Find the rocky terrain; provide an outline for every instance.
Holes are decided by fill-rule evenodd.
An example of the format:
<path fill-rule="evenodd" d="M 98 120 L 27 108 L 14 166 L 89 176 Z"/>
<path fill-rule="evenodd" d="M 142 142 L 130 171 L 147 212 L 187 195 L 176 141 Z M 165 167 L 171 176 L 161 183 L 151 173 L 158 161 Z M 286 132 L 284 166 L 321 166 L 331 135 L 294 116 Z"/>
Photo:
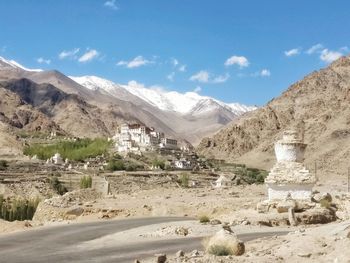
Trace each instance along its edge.
<path fill-rule="evenodd" d="M 280 138 L 283 131 L 287 129 L 296 129 L 304 134 L 304 141 L 308 144 L 305 161 L 308 167 L 313 169 L 316 160 L 318 174 L 340 174 L 346 177 L 348 165 L 347 161 L 350 155 L 349 141 L 350 137 L 349 123 L 350 75 L 350 55 L 339 59 L 326 68 L 312 73 L 291 86 L 280 96 L 272 100 L 265 106 L 249 113 L 234 121 L 210 138 L 203 139 L 197 149 L 203 155 L 232 160 L 265 169 L 270 169 L 273 163 L 273 143 Z"/>

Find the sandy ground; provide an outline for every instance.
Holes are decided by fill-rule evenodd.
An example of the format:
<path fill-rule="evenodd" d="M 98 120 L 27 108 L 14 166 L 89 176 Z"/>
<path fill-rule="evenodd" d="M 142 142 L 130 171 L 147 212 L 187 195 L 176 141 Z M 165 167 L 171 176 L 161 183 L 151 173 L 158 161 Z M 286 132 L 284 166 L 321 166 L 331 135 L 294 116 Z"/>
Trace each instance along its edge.
<path fill-rule="evenodd" d="M 90 246 L 107 246 L 117 240 L 125 240 L 186 238 L 175 232 L 179 229 L 188 229 L 188 237 L 210 236 L 221 228 L 221 223 L 203 225 L 198 222 L 199 217 L 204 215 L 230 225 L 233 230 L 238 233 L 253 231 L 262 231 L 275 230 L 280 228 L 263 227 L 256 224 L 264 215 L 257 212 L 255 208 L 257 203 L 267 198 L 265 185 L 243 185 L 217 189 L 212 187 L 184 188 L 172 185 L 161 186 L 157 185 L 150 189 L 134 191 L 128 194 L 124 192 L 97 199 L 93 194 L 90 201 L 88 195 L 73 202 L 75 208 L 82 208 L 84 212 L 80 215 L 66 214 L 71 207 L 54 207 L 44 206 L 36 220 L 28 223 L 35 226 L 62 224 L 133 217 L 162 216 L 188 216 L 190 221 L 173 224 L 167 224 L 150 226 L 103 237 L 83 244 L 75 249 L 83 249 Z M 350 209 L 350 195 L 346 193 L 347 185 L 342 177 L 329 183 L 325 180 L 320 181 L 314 189 L 323 192 L 330 192 L 339 209 L 337 213 L 339 217 L 339 221 L 323 226 L 298 226 L 296 231 L 282 237 L 273 237 L 246 242 L 246 253 L 240 257 L 229 258 L 224 257 L 216 258 L 212 256 L 200 256 L 192 257 L 188 255 L 183 259 L 175 259 L 170 255 L 170 262 L 326 262 L 350 262 L 350 257 L 348 253 L 350 245 L 350 239 L 346 237 L 348 232 Z M 30 229 L 30 225 L 23 222 L 10 222 L 0 221 L 0 233 Z M 284 224 L 283 228 L 292 229 Z M 190 218 L 197 218 L 194 222 Z M 58 209 L 61 213 L 55 213 Z"/>

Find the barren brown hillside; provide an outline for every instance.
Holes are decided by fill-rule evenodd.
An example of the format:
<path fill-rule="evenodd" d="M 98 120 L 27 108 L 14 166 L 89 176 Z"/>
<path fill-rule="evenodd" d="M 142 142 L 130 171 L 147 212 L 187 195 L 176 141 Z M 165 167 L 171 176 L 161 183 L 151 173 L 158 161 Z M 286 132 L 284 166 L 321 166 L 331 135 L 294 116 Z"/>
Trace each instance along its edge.
<path fill-rule="evenodd" d="M 309 144 L 307 149 L 305 163 L 314 170 L 314 163 L 317 161 L 318 173 L 328 175 L 339 174 L 346 175 L 349 164 L 350 148 L 350 55 L 339 59 L 326 68 L 312 73 L 290 87 L 279 97 L 269 102 L 266 106 L 249 113 L 234 121 L 210 138 L 203 139 L 197 149 L 201 154 L 248 164 L 257 167 L 269 169 L 274 161 L 273 144 L 285 129 L 297 129 L 304 132 L 305 142 Z"/>

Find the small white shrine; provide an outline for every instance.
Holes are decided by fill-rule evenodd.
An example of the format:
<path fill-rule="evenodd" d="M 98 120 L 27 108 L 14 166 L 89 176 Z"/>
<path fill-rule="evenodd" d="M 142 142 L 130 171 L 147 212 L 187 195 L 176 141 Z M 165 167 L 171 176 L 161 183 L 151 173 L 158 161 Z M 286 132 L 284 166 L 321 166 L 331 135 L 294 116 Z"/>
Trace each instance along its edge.
<path fill-rule="evenodd" d="M 215 181 L 215 186 L 213 187 L 218 188 L 226 187 L 231 186 L 232 186 L 232 181 L 230 179 L 223 175 L 219 175 L 221 176 Z"/>
<path fill-rule="evenodd" d="M 55 164 L 63 164 L 63 159 L 59 153 L 56 153 L 52 158 L 52 162 Z"/>
<path fill-rule="evenodd" d="M 268 195 L 269 201 L 280 200 L 285 200 L 289 195 L 292 199 L 301 200 L 311 200 L 312 189 L 316 182 L 315 176 L 308 171 L 303 165 L 304 153 L 307 145 L 303 143 L 303 140 L 299 138 L 296 131 L 285 131 L 283 134 L 283 138 L 275 143 L 275 153 L 277 161 L 276 163 L 265 180 L 268 190 Z"/>

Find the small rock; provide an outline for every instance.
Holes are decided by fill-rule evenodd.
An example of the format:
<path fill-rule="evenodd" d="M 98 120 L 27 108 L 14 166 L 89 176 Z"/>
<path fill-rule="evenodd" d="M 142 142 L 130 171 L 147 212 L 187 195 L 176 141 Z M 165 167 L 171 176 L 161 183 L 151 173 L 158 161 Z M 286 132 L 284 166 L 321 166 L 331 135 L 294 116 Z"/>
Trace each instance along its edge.
<path fill-rule="evenodd" d="M 165 263 L 167 259 L 167 258 L 166 254 L 156 254 L 155 256 L 157 260 L 157 263 Z"/>
<path fill-rule="evenodd" d="M 247 220 L 243 220 L 245 221 L 242 221 L 241 225 L 250 225 L 251 223 Z"/>
<path fill-rule="evenodd" d="M 84 210 L 83 208 L 78 206 L 75 206 L 66 211 L 66 215 L 72 215 L 79 216 L 83 214 Z"/>
<path fill-rule="evenodd" d="M 292 208 L 295 210 L 297 206 L 295 200 L 291 199 L 287 199 L 278 203 L 276 209 L 277 207 L 277 212 L 279 213 L 283 213 L 288 212 L 289 209 Z"/>
<path fill-rule="evenodd" d="M 186 236 L 190 233 L 189 232 L 188 228 L 180 227 L 179 227 L 175 229 L 175 233 L 178 235 Z"/>
<path fill-rule="evenodd" d="M 300 257 L 308 258 L 311 257 L 312 254 L 310 253 L 298 253 L 297 255 Z"/>
<path fill-rule="evenodd" d="M 217 225 L 221 224 L 221 221 L 217 219 L 214 219 L 210 221 L 210 224 L 213 225 Z"/>
<path fill-rule="evenodd" d="M 185 255 L 184 251 L 180 250 L 176 253 L 176 256 L 177 258 L 182 257 Z"/>
<path fill-rule="evenodd" d="M 191 253 L 191 257 L 196 257 L 200 255 L 199 251 L 197 250 L 193 250 Z"/>

